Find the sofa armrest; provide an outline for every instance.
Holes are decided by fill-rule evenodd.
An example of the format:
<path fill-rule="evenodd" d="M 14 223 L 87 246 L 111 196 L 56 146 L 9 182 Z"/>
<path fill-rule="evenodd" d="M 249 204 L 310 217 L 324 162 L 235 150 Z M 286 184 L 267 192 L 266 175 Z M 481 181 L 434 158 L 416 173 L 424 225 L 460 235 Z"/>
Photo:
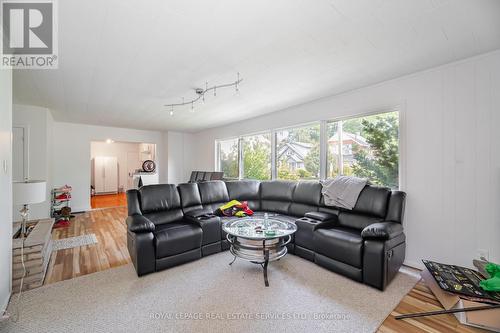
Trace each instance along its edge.
<path fill-rule="evenodd" d="M 394 238 L 402 234 L 403 232 L 403 228 L 401 224 L 393 222 L 382 222 L 380 223 L 375 223 L 370 225 L 366 227 L 362 230 L 361 235 L 363 239 L 375 239 L 386 240 Z"/>
<path fill-rule="evenodd" d="M 337 222 L 338 218 L 339 217 L 335 214 L 328 213 L 322 212 L 309 212 L 305 214 L 306 217 L 322 222 Z"/>
<path fill-rule="evenodd" d="M 127 227 L 128 225 L 128 230 L 135 233 L 141 233 L 152 232 L 155 230 L 155 226 L 153 222 L 152 222 L 147 218 L 142 215 L 133 215 L 127 217 L 126 221 Z"/>
<path fill-rule="evenodd" d="M 222 237 L 221 236 L 221 220 L 219 217 L 205 211 L 205 214 L 194 214 L 199 216 L 195 217 L 188 215 L 184 215 L 184 221 L 196 225 L 202 229 L 202 245 L 206 245 L 211 243 L 220 242 Z"/>

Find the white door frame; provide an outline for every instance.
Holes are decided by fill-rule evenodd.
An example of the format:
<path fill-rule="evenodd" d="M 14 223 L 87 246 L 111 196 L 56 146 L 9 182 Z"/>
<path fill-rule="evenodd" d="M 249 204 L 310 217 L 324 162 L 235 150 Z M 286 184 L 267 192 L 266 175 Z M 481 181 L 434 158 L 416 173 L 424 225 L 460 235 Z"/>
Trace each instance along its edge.
<path fill-rule="evenodd" d="M 29 146 L 30 130 L 30 126 L 25 124 L 14 124 L 13 123 L 12 128 L 22 128 L 23 130 L 23 170 L 23 176 L 24 180 L 28 180 L 29 178 Z"/>

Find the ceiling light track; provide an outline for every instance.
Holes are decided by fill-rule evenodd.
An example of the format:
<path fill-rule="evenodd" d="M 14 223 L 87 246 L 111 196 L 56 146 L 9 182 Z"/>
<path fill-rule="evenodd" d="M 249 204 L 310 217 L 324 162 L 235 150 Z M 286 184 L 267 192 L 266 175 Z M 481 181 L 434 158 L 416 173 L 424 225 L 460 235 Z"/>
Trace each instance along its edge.
<path fill-rule="evenodd" d="M 200 88 L 196 88 L 195 91 L 197 97 L 193 99 L 185 101 L 183 97 L 182 102 L 163 105 L 170 109 L 170 115 L 173 116 L 175 107 L 179 107 L 187 105 L 191 105 L 191 111 L 194 111 L 194 104 L 201 100 L 204 104 L 206 94 L 213 91 L 214 96 L 217 96 L 217 90 L 230 87 L 235 87 L 236 94 L 239 94 L 239 86 L 243 79 L 241 78 L 239 73 L 237 73 L 237 77 L 236 81 L 230 83 L 211 86 L 212 87 L 208 87 L 208 82 L 205 83 L 205 89 Z"/>

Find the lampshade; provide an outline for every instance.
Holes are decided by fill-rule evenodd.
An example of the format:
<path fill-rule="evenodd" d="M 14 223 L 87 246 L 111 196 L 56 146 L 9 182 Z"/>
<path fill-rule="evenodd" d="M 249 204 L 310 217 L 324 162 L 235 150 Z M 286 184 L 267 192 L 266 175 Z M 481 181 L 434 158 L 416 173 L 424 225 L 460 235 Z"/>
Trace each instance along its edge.
<path fill-rule="evenodd" d="M 46 199 L 46 182 L 41 180 L 29 180 L 31 181 L 19 182 L 13 182 L 13 204 L 16 205 L 32 204 L 44 202 Z"/>

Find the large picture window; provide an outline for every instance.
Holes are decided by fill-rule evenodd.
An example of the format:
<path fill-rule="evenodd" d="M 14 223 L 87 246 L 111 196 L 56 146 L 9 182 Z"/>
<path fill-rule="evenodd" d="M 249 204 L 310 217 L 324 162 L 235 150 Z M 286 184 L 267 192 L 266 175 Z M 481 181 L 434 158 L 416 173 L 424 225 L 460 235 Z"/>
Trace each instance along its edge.
<path fill-rule="evenodd" d="M 396 189 L 399 185 L 399 111 L 393 111 L 339 120 L 323 121 L 307 125 L 270 131 L 266 133 L 244 136 L 237 138 L 217 141 L 217 166 L 219 171 L 224 171 L 224 178 L 241 178 L 263 180 L 273 179 L 290 180 L 299 180 L 333 178 L 339 175 L 351 175 L 369 179 L 371 183 Z"/>
<path fill-rule="evenodd" d="M 281 130 L 276 132 L 277 176 L 278 179 L 296 180 L 301 179 L 318 179 L 320 176 L 320 123 L 314 125 Z"/>
<path fill-rule="evenodd" d="M 242 159 L 243 163 L 242 178 L 248 179 L 267 180 L 271 179 L 271 133 L 263 134 L 242 137 L 241 141 L 242 149 L 241 149 L 243 158 Z"/>
<path fill-rule="evenodd" d="M 224 178 L 239 178 L 239 138 L 234 138 L 236 139 L 222 140 L 217 141 L 218 161 L 218 170 L 224 172 Z"/>
<path fill-rule="evenodd" d="M 338 121 L 331 121 L 327 123 L 327 178 L 332 178 L 340 174 L 345 175 L 352 175 L 369 179 L 372 183 L 398 189 L 399 181 L 399 115 L 396 111 Z"/>

